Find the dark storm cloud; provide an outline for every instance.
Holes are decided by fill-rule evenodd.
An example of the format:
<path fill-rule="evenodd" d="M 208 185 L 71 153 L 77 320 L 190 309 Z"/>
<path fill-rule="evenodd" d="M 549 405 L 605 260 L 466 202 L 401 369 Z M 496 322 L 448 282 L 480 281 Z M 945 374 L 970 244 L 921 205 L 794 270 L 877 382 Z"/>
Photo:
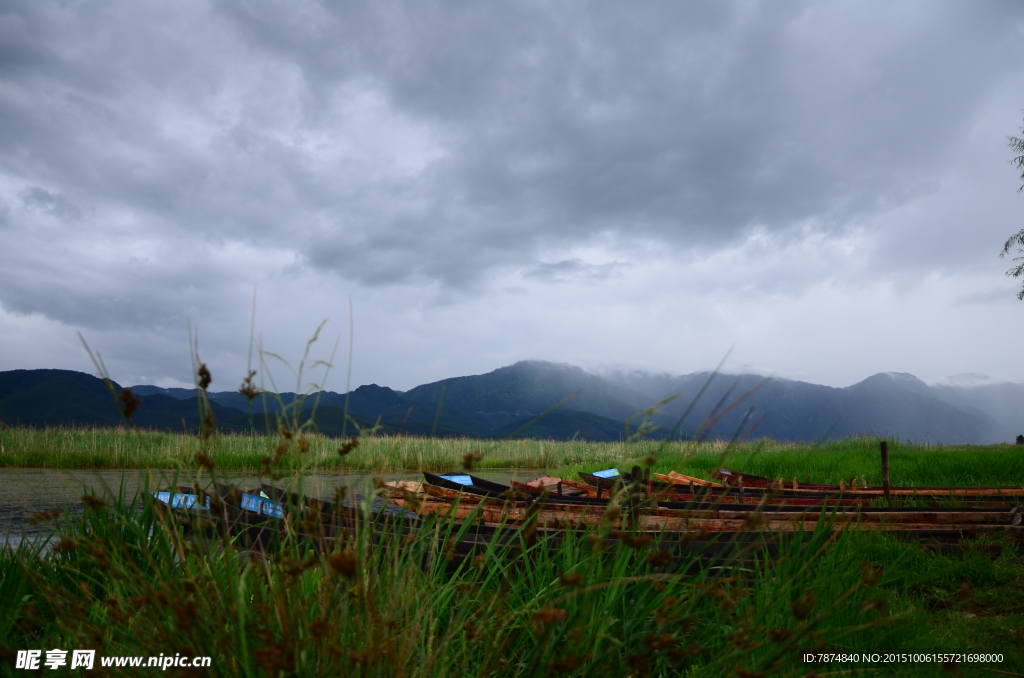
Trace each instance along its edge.
<path fill-rule="evenodd" d="M 649 237 L 681 246 L 723 244 L 759 225 L 778 232 L 808 221 L 823 229 L 838 228 L 930 189 L 992 86 L 1019 62 L 1019 5 L 863 5 L 812 4 L 648 5 L 592 4 L 558 8 L 530 3 L 478 6 L 331 5 L 300 21 L 279 16 L 271 5 L 221 5 L 253 47 L 267 49 L 301 68 L 316 101 L 339 82 L 366 76 L 386 93 L 389 105 L 429 123 L 444 142 L 444 158 L 381 198 L 418 201 L 418 209 L 361 226 L 340 221 L 317 235 L 307 253 L 313 265 L 332 268 L 374 284 L 418 276 L 462 285 L 497 263 L 530 261 L 541 245 L 574 243 L 602 234 Z"/>
<path fill-rule="evenodd" d="M 599 265 L 591 264 L 580 259 L 576 258 L 552 263 L 541 263 L 522 275 L 526 278 L 532 278 L 549 282 L 593 281 L 604 280 L 619 274 L 624 265 L 619 262 L 611 262 Z"/>
<path fill-rule="evenodd" d="M 633 241 L 654 242 L 670 251 L 725 248 L 756 229 L 796 239 L 807 229 L 838 231 L 933 188 L 992 88 L 1021 63 L 1021 5 L 1014 3 L 576 3 L 437 3 L 196 2 L 168 4 L 133 2 L 98 4 L 42 2 L 0 4 L 0 197 L 7 208 L 0 278 L 0 305 L 20 313 L 40 312 L 63 321 L 142 325 L 206 308 L 199 290 L 248 280 L 254 265 L 235 250 L 278 252 L 278 269 L 307 266 L 370 286 L 412 282 L 475 291 L 493 270 L 519 270 L 540 281 L 592 278 L 614 272 L 559 251 L 604 241 L 627 257 Z"/>

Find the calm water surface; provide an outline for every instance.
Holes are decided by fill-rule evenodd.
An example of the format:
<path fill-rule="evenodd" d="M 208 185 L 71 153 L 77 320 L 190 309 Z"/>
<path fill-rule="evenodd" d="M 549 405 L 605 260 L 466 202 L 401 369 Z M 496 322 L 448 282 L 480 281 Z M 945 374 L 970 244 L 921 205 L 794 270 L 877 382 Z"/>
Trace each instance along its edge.
<path fill-rule="evenodd" d="M 163 470 L 66 470 L 44 469 L 0 469 L 0 543 L 7 539 L 14 545 L 23 537 L 49 530 L 31 525 L 28 518 L 37 513 L 59 509 L 73 514 L 81 511 L 81 496 L 87 492 L 100 496 L 110 493 L 116 496 L 123 484 L 126 497 L 130 498 L 143 491 L 147 484 L 153 489 L 165 489 L 174 484 L 174 472 Z M 369 489 L 373 477 L 381 477 L 386 481 L 402 479 L 422 480 L 422 475 L 416 472 L 407 471 L 398 473 L 346 472 L 312 472 L 303 474 L 299 480 L 292 476 L 287 476 L 277 484 L 281 487 L 294 490 L 301 481 L 304 492 L 310 496 L 329 498 L 337 486 L 344 485 L 357 492 Z M 527 479 L 543 474 L 544 470 L 482 469 L 473 472 L 480 477 L 506 483 L 512 479 Z M 244 472 L 226 472 L 217 476 L 218 482 L 233 483 L 244 489 L 266 481 L 266 477 Z M 193 485 L 195 475 L 179 476 L 177 485 Z"/>

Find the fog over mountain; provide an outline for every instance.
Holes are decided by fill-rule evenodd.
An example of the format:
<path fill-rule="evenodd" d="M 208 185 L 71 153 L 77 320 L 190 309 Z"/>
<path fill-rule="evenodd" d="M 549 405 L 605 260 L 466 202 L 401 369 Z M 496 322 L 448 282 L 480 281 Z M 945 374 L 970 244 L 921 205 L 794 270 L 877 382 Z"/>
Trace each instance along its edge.
<path fill-rule="evenodd" d="M 765 418 L 757 433 L 784 440 L 798 438 L 811 439 L 827 434 L 841 436 L 871 432 L 907 438 L 940 442 L 998 442 L 1011 440 L 1024 431 L 1024 384 L 1002 383 L 952 382 L 930 386 L 911 374 L 891 372 L 878 374 L 845 388 L 836 388 L 787 379 L 772 378 L 748 398 L 747 404 L 755 407 Z M 609 381 L 658 401 L 679 392 L 681 398 L 665 406 L 666 413 L 677 414 L 688 404 L 712 374 L 705 372 L 681 376 L 622 371 L 605 375 Z M 737 395 L 750 391 L 766 380 L 763 376 L 747 374 L 719 374 L 694 410 L 695 419 L 705 417 L 729 388 Z M 738 415 L 734 414 L 723 421 L 734 421 Z"/>
<path fill-rule="evenodd" d="M 596 375 L 575 366 L 538 361 L 522 361 L 484 374 L 461 376 L 418 386 L 405 392 L 374 384 L 360 386 L 347 394 L 328 391 L 308 393 L 303 403 L 304 418 L 313 417 L 320 431 L 335 436 L 378 425 L 382 433 L 493 438 L 516 436 L 559 439 L 620 440 L 641 423 L 639 414 L 659 401 L 678 396 L 659 407 L 650 420 L 660 428 L 650 434 L 660 438 L 673 432 L 685 438 L 759 438 L 800 441 L 869 434 L 947 444 L 1007 442 L 1024 430 L 1024 384 L 991 383 L 957 386 L 956 380 L 933 387 L 907 373 L 880 373 L 843 389 L 751 374 L 714 374 L 707 372 L 679 375 L 621 372 Z M 10 425 L 59 425 L 116 426 L 121 421 L 116 405 L 101 380 L 82 373 L 60 370 L 19 370 L 0 373 L 0 420 Z M 198 426 L 195 390 L 139 385 L 130 387 L 143 401 L 135 420 L 139 426 L 169 430 L 192 430 Z M 271 415 L 300 397 L 293 393 L 265 394 L 251 401 L 236 391 L 209 392 L 222 430 L 262 430 Z M 693 405 L 684 421 L 679 418 Z"/>
<path fill-rule="evenodd" d="M 699 372 L 686 375 L 657 374 L 640 371 L 610 371 L 598 376 L 573 365 L 536 361 L 522 361 L 485 374 L 452 378 L 416 387 L 402 394 L 405 399 L 426 403 L 437 403 L 444 388 L 444 404 L 500 424 L 536 415 L 576 392 L 580 393 L 563 405 L 563 410 L 587 412 L 620 422 L 665 398 L 680 396 L 659 408 L 666 415 L 655 419 L 667 432 L 711 379 L 709 385 L 681 426 L 681 433 L 693 435 L 707 418 L 718 415 L 738 401 L 707 434 L 731 438 L 752 405 L 753 409 L 746 425 L 758 424 L 749 435 L 784 440 L 811 440 L 871 433 L 939 443 L 986 443 L 1011 441 L 1024 430 L 1024 384 L 996 383 L 983 375 L 958 375 L 932 386 L 910 374 L 893 372 L 876 374 L 844 389 L 753 374 Z"/>

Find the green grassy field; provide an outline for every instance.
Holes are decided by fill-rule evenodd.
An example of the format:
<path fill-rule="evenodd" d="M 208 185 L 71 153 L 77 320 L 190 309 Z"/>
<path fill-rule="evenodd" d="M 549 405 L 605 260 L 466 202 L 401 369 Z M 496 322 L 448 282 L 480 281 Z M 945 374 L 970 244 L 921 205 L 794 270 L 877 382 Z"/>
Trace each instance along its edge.
<path fill-rule="evenodd" d="M 344 456 L 338 454 L 340 441 L 312 434 L 300 440 L 248 434 L 218 435 L 206 440 L 180 434 L 118 429 L 0 428 L 0 467 L 139 469 L 143 468 L 196 469 L 196 455 L 202 451 L 222 470 L 259 470 L 283 442 L 286 446 L 278 464 L 283 469 L 391 471 L 396 470 L 449 470 L 463 467 L 467 455 L 480 455 L 476 467 L 542 469 L 574 475 L 576 471 L 612 467 L 626 468 L 652 460 L 655 472 L 672 470 L 707 478 L 706 470 L 720 466 L 768 477 L 836 483 L 842 478 L 865 476 L 871 485 L 881 484 L 879 439 L 866 437 L 833 441 L 818 445 L 782 443 L 762 439 L 732 447 L 722 442 L 662 444 L 652 440 L 629 443 L 595 443 L 583 441 L 494 440 L 362 437 L 357 447 Z M 928 446 L 890 440 L 890 477 L 894 485 L 1024 485 L 1024 447 L 1009 445 L 975 446 Z"/>
<path fill-rule="evenodd" d="M 812 669 L 799 661 L 799 650 L 823 645 L 847 651 L 1003 653 L 1003 663 L 960 667 L 960 676 L 1024 675 L 1024 555 L 1017 544 L 1006 543 L 997 557 L 982 548 L 944 555 L 874 533 L 846 532 L 831 542 L 824 532 L 775 559 L 765 558 L 742 578 L 723 580 L 711 570 L 678 574 L 658 566 L 658 544 L 597 550 L 587 534 L 573 535 L 554 553 L 534 549 L 526 555 L 495 549 L 452 570 L 445 546 L 454 525 L 443 523 L 413 540 L 395 538 L 380 548 L 361 538 L 314 554 L 293 543 L 265 557 L 240 559 L 229 543 L 190 544 L 142 498 L 143 511 L 127 509 L 125 499 L 107 496 L 104 504 L 54 522 L 52 541 L 26 541 L 0 554 L 0 673 L 13 675 L 14 652 L 27 648 L 95 648 L 107 655 L 211 655 L 214 675 L 804 676 Z M 200 438 L 132 430 L 4 429 L 0 431 L 0 464 L 7 467 L 181 469 L 184 480 L 201 479 L 200 460 L 222 470 L 259 470 L 267 461 L 273 470 L 344 469 L 370 471 L 462 468 L 469 454 L 477 466 L 552 470 L 561 473 L 640 464 L 698 475 L 720 465 L 760 475 L 829 482 L 864 474 L 873 485 L 879 482 L 878 438 L 850 439 L 814 446 L 755 441 L 732 448 L 723 443 L 690 444 L 443 440 L 367 437 L 345 455 L 338 455 L 339 441 L 313 435 L 304 440 L 240 435 Z M 929 447 L 890 441 L 892 481 L 904 485 L 1024 485 L 1023 450 L 1013 446 Z M 938 664 L 862 665 L 869 675 L 949 676 Z M 816 667 L 825 676 L 857 667 Z"/>
<path fill-rule="evenodd" d="M 0 674 L 20 675 L 13 662 L 19 649 L 92 648 L 102 656 L 211 656 L 213 664 L 203 675 L 394 676 L 775 676 L 846 675 L 864 668 L 870 676 L 949 676 L 940 664 L 806 666 L 800 651 L 826 648 L 851 653 L 870 651 L 908 653 L 961 652 L 1002 653 L 1002 662 L 959 667 L 964 676 L 1020 675 L 1024 659 L 1017 649 L 1024 637 L 1024 561 L 1016 548 L 1007 544 L 996 560 L 979 551 L 944 557 L 873 533 L 846 532 L 833 539 L 826 530 L 794 540 L 775 558 L 762 557 L 742 571 L 688 570 L 685 562 L 666 568 L 657 541 L 597 548 L 599 532 L 571 534 L 552 552 L 530 541 L 529 529 L 512 530 L 512 546 L 491 546 L 477 557 L 453 560 L 447 546 L 460 528 L 441 519 L 411 539 L 396 534 L 382 543 L 370 543 L 367 532 L 317 551 L 290 540 L 265 554 L 241 557 L 226 538 L 204 543 L 185 540 L 170 517 L 156 512 L 151 500 L 108 496 L 89 500 L 83 514 L 55 519 L 52 541 L 37 540 L 0 553 Z M 756 544 L 743 555 L 759 557 Z"/>

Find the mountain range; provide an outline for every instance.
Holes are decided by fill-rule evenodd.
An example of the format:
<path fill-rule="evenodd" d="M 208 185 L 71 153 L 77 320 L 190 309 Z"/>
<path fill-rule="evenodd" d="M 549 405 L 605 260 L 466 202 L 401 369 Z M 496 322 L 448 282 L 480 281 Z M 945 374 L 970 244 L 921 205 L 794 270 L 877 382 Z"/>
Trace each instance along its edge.
<path fill-rule="evenodd" d="M 525 437 L 605 441 L 621 439 L 640 426 L 643 411 L 661 403 L 649 417 L 653 438 L 675 433 L 687 437 L 768 437 L 779 440 L 806 441 L 863 434 L 874 434 L 946 444 L 1004 442 L 1024 431 L 1024 384 L 950 379 L 949 383 L 930 385 L 907 373 L 880 373 L 844 389 L 752 374 L 729 375 L 704 372 L 682 375 L 624 372 L 596 375 L 574 366 L 537 361 L 522 361 L 485 374 L 457 377 L 421 385 L 404 392 L 370 383 L 345 394 L 327 391 L 306 395 L 301 402 L 304 418 L 312 417 L 321 431 L 333 436 L 376 425 L 381 432 L 482 438 Z M 110 390 L 102 380 L 84 373 L 62 370 L 14 370 L 0 373 L 0 420 L 9 425 L 50 426 L 117 426 L 123 421 Z M 200 424 L 196 390 L 137 385 L 129 387 L 142 401 L 132 420 L 136 426 L 166 430 L 196 430 Z M 217 426 L 226 431 L 262 430 L 274 415 L 295 402 L 296 393 L 262 394 L 251 401 L 238 391 L 208 391 Z M 112 382 L 115 394 L 123 388 Z"/>

